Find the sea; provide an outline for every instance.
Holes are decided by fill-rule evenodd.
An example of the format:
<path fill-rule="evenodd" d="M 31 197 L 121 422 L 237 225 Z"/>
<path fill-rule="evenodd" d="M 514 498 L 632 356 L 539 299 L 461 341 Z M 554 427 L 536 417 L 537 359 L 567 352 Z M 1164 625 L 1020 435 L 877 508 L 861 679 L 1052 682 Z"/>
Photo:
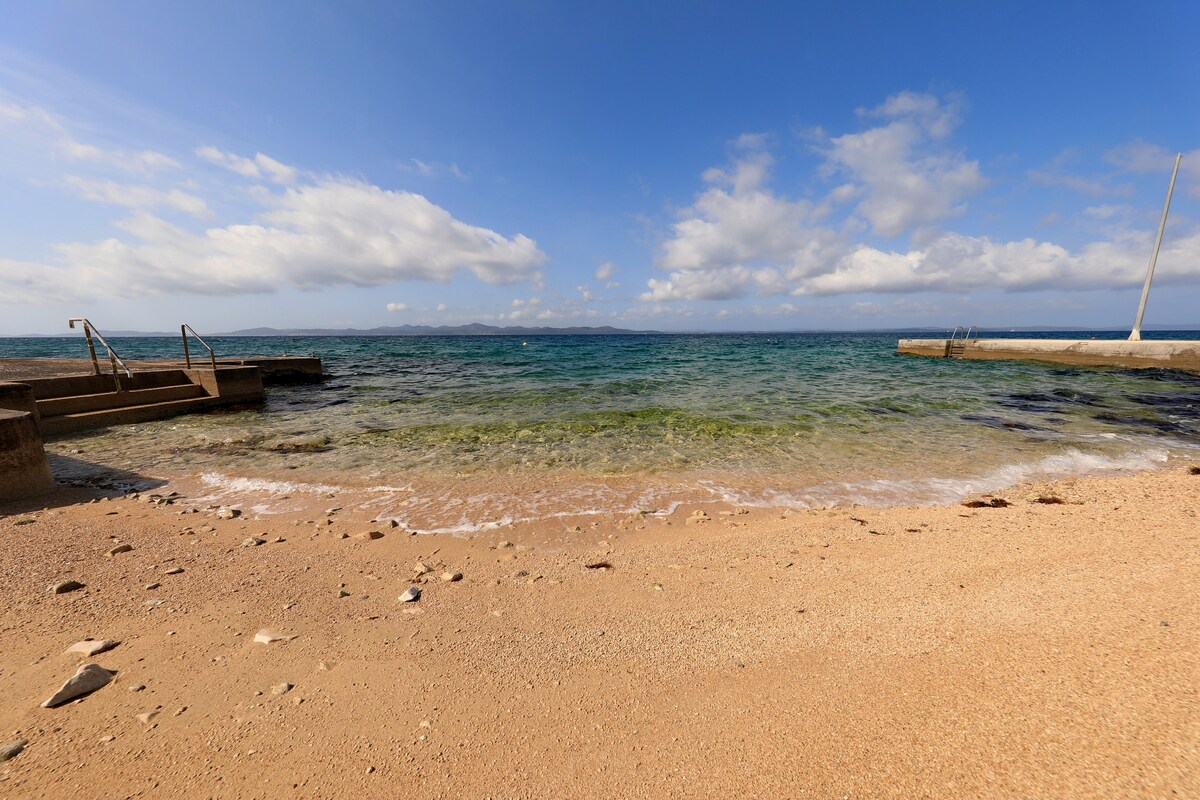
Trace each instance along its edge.
<path fill-rule="evenodd" d="M 211 337 L 217 356 L 318 355 L 329 378 L 316 385 L 272 387 L 262 408 L 203 414 L 76 434 L 46 443 L 60 481 L 136 485 L 140 479 L 191 481 L 207 501 L 275 513 L 307 495 L 355 496 L 361 506 L 414 531 L 470 532 L 529 520 L 617 513 L 665 513 L 686 502 L 798 508 L 943 503 L 1029 481 L 1162 468 L 1200 457 L 1200 375 L 1165 369 L 1084 368 L 1033 362 L 918 358 L 896 355 L 897 332 L 624 335 Z M 0 338 L 0 357 L 87 356 L 81 338 Z M 160 337 L 111 338 L 122 358 L 180 358 L 180 340 Z M 1022 332 L 1021 338 L 1125 338 L 1124 332 Z M 1197 330 L 1147 333 L 1146 338 L 1200 339 Z"/>

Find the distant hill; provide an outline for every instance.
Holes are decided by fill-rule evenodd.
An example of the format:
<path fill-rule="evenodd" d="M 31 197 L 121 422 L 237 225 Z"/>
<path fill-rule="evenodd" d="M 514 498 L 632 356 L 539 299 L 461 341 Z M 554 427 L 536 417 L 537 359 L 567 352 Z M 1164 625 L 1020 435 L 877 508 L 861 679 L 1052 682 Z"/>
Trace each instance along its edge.
<path fill-rule="evenodd" d="M 216 335 L 225 336 L 392 336 L 415 335 L 620 335 L 658 333 L 657 331 L 635 331 L 608 326 L 592 327 L 581 326 L 571 327 L 530 327 L 518 326 L 504 327 L 475 323 L 456 326 L 434 326 L 418 325 L 384 326 L 368 329 L 327 329 L 323 328 L 299 329 L 251 328 Z"/>

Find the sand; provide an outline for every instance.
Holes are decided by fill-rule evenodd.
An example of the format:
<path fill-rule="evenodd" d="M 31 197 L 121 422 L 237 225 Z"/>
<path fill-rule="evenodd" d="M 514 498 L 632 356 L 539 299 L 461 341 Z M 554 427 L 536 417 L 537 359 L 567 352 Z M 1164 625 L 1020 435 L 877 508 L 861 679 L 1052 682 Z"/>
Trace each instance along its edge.
<path fill-rule="evenodd" d="M 0 766 L 0 797 L 579 797 L 990 797 L 1200 797 L 1200 478 L 1177 466 L 1161 472 L 1018 487 L 1002 494 L 1008 508 L 925 507 L 788 512 L 705 506 L 708 522 L 685 522 L 697 507 L 683 507 L 670 517 L 590 518 L 523 525 L 461 538 L 445 535 L 413 536 L 371 521 L 349 498 L 318 498 L 302 513 L 224 520 L 210 512 L 190 513 L 186 497 L 166 506 L 67 488 L 35 505 L 0 507 L 0 745 L 27 738 L 26 750 Z M 39 706 L 86 660 L 118 672 L 114 681 L 84 698 L 50 710 Z M 118 639 L 119 646 L 89 658 L 64 651 L 84 638 Z M 70 578 L 86 588 L 55 595 L 47 587 Z M 262 628 L 296 638 L 256 644 Z M 415 604 L 396 600 L 413 584 L 424 592 Z M 432 572 L 413 580 L 418 560 Z M 1033 502 L 1053 494 L 1062 504 Z"/>

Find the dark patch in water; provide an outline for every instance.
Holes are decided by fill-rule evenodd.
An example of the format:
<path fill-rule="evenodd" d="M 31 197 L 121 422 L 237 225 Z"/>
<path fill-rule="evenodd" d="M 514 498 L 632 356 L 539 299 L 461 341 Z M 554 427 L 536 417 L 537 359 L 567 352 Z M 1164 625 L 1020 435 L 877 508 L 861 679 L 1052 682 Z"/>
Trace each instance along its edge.
<path fill-rule="evenodd" d="M 1004 419 L 996 416 L 972 414 L 964 414 L 959 418 L 965 421 L 979 423 L 991 428 L 1035 432 L 1052 432 L 1050 429 L 1025 423 Z"/>
<path fill-rule="evenodd" d="M 1177 433 L 1188 431 L 1185 427 L 1169 420 L 1155 419 L 1119 414 L 1110 412 L 1094 415 L 1096 420 L 1102 421 L 1140 430 L 1151 430 L 1161 433 Z"/>

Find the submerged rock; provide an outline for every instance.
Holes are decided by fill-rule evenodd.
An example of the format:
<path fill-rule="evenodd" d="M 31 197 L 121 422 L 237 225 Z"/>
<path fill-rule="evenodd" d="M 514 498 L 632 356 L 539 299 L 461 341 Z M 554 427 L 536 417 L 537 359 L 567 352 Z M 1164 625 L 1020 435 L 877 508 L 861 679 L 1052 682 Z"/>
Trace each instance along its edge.
<path fill-rule="evenodd" d="M 93 640 L 89 639 L 78 642 L 67 649 L 67 653 L 78 653 L 90 657 L 112 649 L 120 644 L 119 640 L 104 639 L 100 640 Z"/>
<path fill-rule="evenodd" d="M 57 692 L 41 704 L 43 708 L 51 708 L 96 690 L 108 684 L 112 680 L 116 673 L 108 670 L 95 663 L 89 663 L 80 666 L 76 673 L 64 683 Z"/>

